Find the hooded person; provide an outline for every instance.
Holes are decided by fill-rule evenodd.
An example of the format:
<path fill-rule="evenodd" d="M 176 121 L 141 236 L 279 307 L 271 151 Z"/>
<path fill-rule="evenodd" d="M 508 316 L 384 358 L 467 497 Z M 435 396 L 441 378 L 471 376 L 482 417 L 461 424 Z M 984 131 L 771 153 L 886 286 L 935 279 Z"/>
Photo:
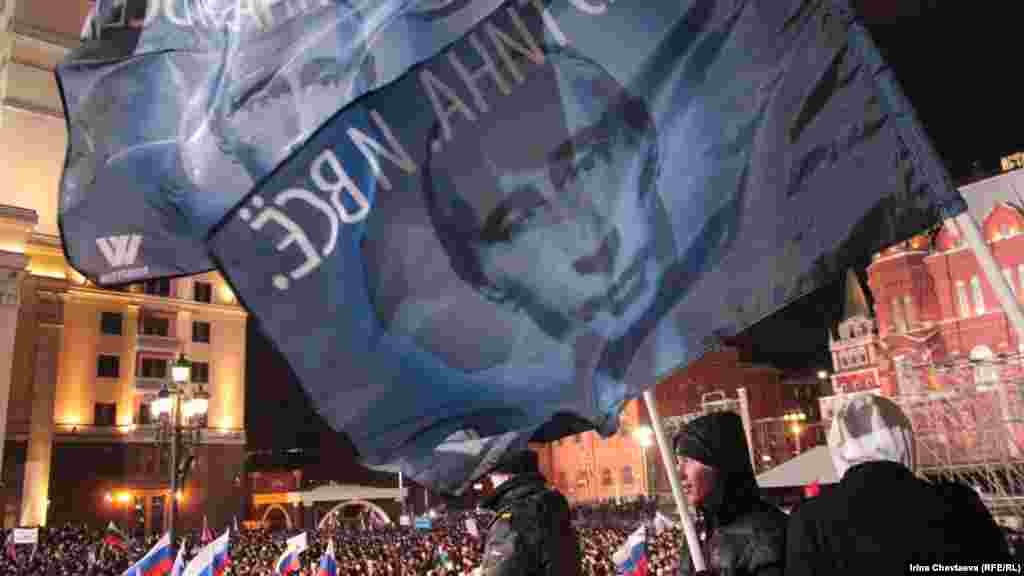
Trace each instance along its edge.
<path fill-rule="evenodd" d="M 915 444 L 911 422 L 898 406 L 888 399 L 871 394 L 853 398 L 835 412 L 828 439 L 832 460 L 840 481 L 832 490 L 805 503 L 791 515 L 787 535 L 786 576 L 829 574 L 905 573 L 914 564 L 923 565 L 1010 561 L 1009 552 L 1001 532 L 973 489 L 954 483 L 929 483 L 915 476 Z"/>
<path fill-rule="evenodd" d="M 733 412 L 716 412 L 699 417 L 685 425 L 675 436 L 674 447 L 689 503 L 701 513 L 703 524 L 702 546 L 709 572 L 721 576 L 780 576 L 783 572 L 784 542 L 787 518 L 783 512 L 761 499 L 751 463 L 748 445 L 740 417 Z M 682 561 L 679 574 L 686 575 L 694 573 L 690 561 Z"/>
<path fill-rule="evenodd" d="M 568 503 L 563 495 L 548 486 L 540 473 L 537 454 L 530 450 L 510 451 L 501 458 L 488 475 L 495 491 L 481 503 L 481 507 L 494 513 L 495 517 L 489 527 L 479 574 L 483 576 L 576 576 L 580 571 L 579 546 L 576 533 L 571 521 Z"/>

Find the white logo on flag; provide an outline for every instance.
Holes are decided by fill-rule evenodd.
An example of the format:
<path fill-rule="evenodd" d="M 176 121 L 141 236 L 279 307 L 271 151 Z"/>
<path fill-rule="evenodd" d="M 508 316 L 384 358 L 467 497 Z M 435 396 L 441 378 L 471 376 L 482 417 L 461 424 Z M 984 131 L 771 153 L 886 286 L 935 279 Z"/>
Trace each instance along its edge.
<path fill-rule="evenodd" d="M 142 237 L 139 235 L 122 235 L 96 239 L 96 243 L 100 251 L 110 266 L 116 268 L 134 265 L 136 260 L 141 243 Z"/>

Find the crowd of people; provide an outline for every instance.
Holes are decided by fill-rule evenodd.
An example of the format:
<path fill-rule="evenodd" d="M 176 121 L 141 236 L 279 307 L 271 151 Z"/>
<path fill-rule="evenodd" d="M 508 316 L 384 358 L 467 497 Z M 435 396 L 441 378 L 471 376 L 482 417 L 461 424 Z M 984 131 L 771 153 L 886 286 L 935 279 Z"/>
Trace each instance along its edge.
<path fill-rule="evenodd" d="M 371 529 L 336 528 L 307 531 L 309 548 L 300 555 L 300 576 L 313 576 L 329 539 L 333 539 L 340 576 L 466 576 L 480 565 L 488 517 L 484 511 L 451 512 L 437 519 L 429 531 L 395 526 Z M 38 545 L 7 546 L 0 560 L 0 576 L 120 576 L 157 541 L 157 535 L 128 541 L 123 547 L 104 543 L 105 530 L 67 525 L 40 529 Z M 588 576 L 615 576 L 611 555 L 640 523 L 651 520 L 655 508 L 653 502 L 639 502 L 582 506 L 573 509 L 573 518 L 580 541 L 582 574 Z M 275 562 L 285 549 L 287 539 L 298 531 L 242 529 L 231 534 L 229 576 L 271 576 Z M 675 574 L 678 548 L 682 532 L 671 528 L 648 541 L 651 574 Z M 183 537 L 191 553 L 196 552 L 200 534 L 189 534 Z M 476 537 L 467 529 L 467 519 L 473 519 L 479 528 Z"/>
<path fill-rule="evenodd" d="M 815 576 L 829 574 L 905 573 L 914 565 L 961 565 L 1019 560 L 1019 535 L 1000 530 L 978 494 L 963 484 L 924 481 L 914 474 L 915 457 L 912 424 L 895 403 L 877 396 L 860 396 L 837 409 L 827 443 L 840 481 L 828 493 L 811 498 L 787 514 L 763 499 L 752 470 L 741 420 L 735 413 L 709 413 L 686 424 L 673 441 L 688 504 L 698 511 L 699 549 L 687 550 L 681 530 L 659 512 L 654 501 L 569 507 L 566 498 L 548 486 L 538 471 L 536 453 L 529 451 L 508 452 L 487 475 L 494 489 L 475 510 L 447 511 L 426 530 L 392 526 L 357 529 L 335 526 L 307 533 L 308 548 L 299 555 L 297 576 L 316 576 L 319 559 L 331 543 L 342 576 L 540 576 L 614 576 L 618 573 L 691 576 L 706 559 L 707 574 L 746 576 Z M 38 545 L 18 549 L 9 537 L 0 567 L 0 575 L 119 576 L 152 545 L 155 537 L 128 544 L 79 527 L 40 529 Z M 235 530 L 231 533 L 229 576 L 270 576 L 293 531 Z M 197 534 L 185 536 L 185 550 L 197 551 Z"/>

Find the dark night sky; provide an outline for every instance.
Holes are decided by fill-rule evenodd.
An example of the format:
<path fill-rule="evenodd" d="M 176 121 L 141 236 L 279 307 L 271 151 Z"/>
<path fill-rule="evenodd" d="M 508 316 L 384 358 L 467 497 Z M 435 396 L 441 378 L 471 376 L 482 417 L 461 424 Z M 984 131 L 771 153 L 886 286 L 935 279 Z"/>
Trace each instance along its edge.
<path fill-rule="evenodd" d="M 869 27 L 953 176 L 958 179 L 970 176 L 972 163 L 979 160 L 987 170 L 997 170 L 1000 157 L 1024 149 L 1024 124 L 1021 120 L 1022 93 L 1014 90 L 1019 75 L 1024 72 L 1019 13 L 1007 14 L 1004 7 L 1017 3 L 944 0 L 858 0 Z M 355 450 L 343 435 L 332 432 L 316 413 L 285 362 L 250 319 L 248 334 L 246 416 L 251 449 L 321 448 L 321 461 L 338 462 L 338 475 L 345 475 Z M 800 300 L 750 329 L 747 334 L 753 342 L 756 360 L 770 362 L 784 368 L 823 366 L 828 361 L 826 327 L 839 312 L 843 291 L 838 281 Z"/>

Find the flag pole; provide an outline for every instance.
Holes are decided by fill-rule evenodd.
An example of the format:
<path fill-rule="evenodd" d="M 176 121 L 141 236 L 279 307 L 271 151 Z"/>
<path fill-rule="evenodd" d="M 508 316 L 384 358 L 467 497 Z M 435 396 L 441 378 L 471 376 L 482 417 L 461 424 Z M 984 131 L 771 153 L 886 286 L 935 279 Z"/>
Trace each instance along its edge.
<path fill-rule="evenodd" d="M 954 218 L 964 236 L 967 244 L 974 254 L 983 272 L 994 292 L 1009 322 L 1014 328 L 1018 338 L 1018 344 L 1024 343 L 1024 314 L 1012 291 L 984 239 L 979 226 L 973 215 L 966 210 Z M 1008 438 L 1014 438 L 1009 419 L 1009 401 L 1003 380 L 1000 378 L 996 384 L 1001 416 L 1007 428 Z M 1011 440 L 1008 446 L 1016 457 L 1018 450 L 1017 444 Z"/>
<path fill-rule="evenodd" d="M 902 92 L 891 68 L 884 63 L 879 49 L 861 21 L 855 18 L 851 23 L 850 36 L 866 61 L 875 71 L 876 87 L 912 157 L 914 165 L 921 169 L 925 180 L 933 186 L 955 188 L 947 170 L 931 141 L 916 118 L 915 110 L 906 95 Z M 1018 343 L 1024 343 L 1024 313 L 1003 276 L 983 237 L 977 222 L 964 206 L 965 202 L 961 199 L 960 213 L 955 214 L 954 219 L 994 291 L 1003 310 L 1018 336 Z M 997 386 L 1003 419 L 1007 420 L 1009 404 L 1001 378 Z M 1016 443 L 1010 442 L 1011 450 L 1017 451 Z"/>
<path fill-rule="evenodd" d="M 652 389 L 643 391 L 643 397 L 649 413 L 659 450 L 671 487 L 673 495 L 683 526 L 691 558 L 696 572 L 706 571 L 706 566 L 693 520 L 685 500 L 672 454 L 667 441 L 660 416 L 656 406 L 656 402 Z"/>

